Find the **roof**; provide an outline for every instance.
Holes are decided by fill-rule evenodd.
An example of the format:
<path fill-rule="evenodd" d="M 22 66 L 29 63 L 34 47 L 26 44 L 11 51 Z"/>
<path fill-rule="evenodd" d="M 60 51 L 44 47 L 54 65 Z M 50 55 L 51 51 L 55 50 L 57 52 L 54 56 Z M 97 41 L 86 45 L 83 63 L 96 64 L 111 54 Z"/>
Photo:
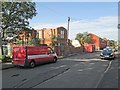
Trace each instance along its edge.
<path fill-rule="evenodd" d="M 45 30 L 56 29 L 62 28 L 66 30 L 68 30 L 62 26 L 58 27 L 54 27 L 48 28 L 37 29 L 37 31 Z"/>

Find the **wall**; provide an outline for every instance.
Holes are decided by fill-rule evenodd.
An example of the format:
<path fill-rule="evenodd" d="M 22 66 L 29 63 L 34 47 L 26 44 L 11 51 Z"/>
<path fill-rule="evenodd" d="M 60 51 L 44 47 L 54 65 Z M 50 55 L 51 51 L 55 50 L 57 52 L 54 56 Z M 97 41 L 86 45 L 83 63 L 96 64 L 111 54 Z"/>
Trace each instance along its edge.
<path fill-rule="evenodd" d="M 101 38 L 99 39 L 100 41 L 100 49 L 102 49 L 106 47 L 107 45 L 107 41 Z"/>
<path fill-rule="evenodd" d="M 44 28 L 36 31 L 39 33 L 39 37 L 41 41 L 40 40 L 40 44 L 45 44 L 50 45 L 52 43 L 52 39 L 51 39 L 54 35 L 59 38 L 57 40 L 58 44 L 59 45 L 55 45 L 53 48 L 57 51 L 55 52 L 60 52 L 59 55 L 61 55 L 66 54 L 66 50 L 65 50 L 67 47 L 67 30 L 63 27 L 59 27 L 55 28 Z"/>
<path fill-rule="evenodd" d="M 91 39 L 90 44 L 94 44 L 95 45 L 95 49 L 98 50 L 100 49 L 100 44 L 99 46 L 100 42 L 99 41 L 99 37 L 93 34 L 88 34 L 91 36 L 92 40 Z"/>

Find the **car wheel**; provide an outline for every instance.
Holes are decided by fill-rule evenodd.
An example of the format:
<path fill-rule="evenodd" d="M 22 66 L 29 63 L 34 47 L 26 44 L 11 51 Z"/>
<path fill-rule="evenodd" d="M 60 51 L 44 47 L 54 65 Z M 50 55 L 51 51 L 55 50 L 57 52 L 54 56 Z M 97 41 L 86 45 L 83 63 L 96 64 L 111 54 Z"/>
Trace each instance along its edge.
<path fill-rule="evenodd" d="M 32 69 L 33 68 L 35 67 L 35 62 L 33 61 L 31 61 L 29 65 Z"/>
<path fill-rule="evenodd" d="M 57 58 L 55 57 L 53 60 L 54 64 L 55 63 L 57 62 Z"/>

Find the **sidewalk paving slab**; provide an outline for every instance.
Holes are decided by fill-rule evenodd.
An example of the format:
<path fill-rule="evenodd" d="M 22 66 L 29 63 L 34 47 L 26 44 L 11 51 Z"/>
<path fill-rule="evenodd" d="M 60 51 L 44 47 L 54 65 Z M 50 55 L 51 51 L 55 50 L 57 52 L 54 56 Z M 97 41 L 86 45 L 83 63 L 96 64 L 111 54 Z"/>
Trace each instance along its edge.
<path fill-rule="evenodd" d="M 14 65 L 10 62 L 6 62 L 8 63 L 0 63 L 0 70 L 6 70 L 4 69 L 14 68 Z"/>

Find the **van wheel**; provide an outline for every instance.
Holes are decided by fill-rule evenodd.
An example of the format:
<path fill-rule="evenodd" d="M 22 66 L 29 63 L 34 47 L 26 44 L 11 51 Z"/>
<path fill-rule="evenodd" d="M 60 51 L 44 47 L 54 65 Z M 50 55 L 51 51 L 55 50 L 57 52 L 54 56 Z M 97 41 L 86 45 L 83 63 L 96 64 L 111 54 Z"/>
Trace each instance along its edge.
<path fill-rule="evenodd" d="M 29 65 L 32 69 L 33 68 L 35 67 L 35 62 L 33 61 L 31 61 Z"/>
<path fill-rule="evenodd" d="M 56 57 L 53 59 L 53 63 L 56 63 L 57 62 L 57 58 Z"/>

